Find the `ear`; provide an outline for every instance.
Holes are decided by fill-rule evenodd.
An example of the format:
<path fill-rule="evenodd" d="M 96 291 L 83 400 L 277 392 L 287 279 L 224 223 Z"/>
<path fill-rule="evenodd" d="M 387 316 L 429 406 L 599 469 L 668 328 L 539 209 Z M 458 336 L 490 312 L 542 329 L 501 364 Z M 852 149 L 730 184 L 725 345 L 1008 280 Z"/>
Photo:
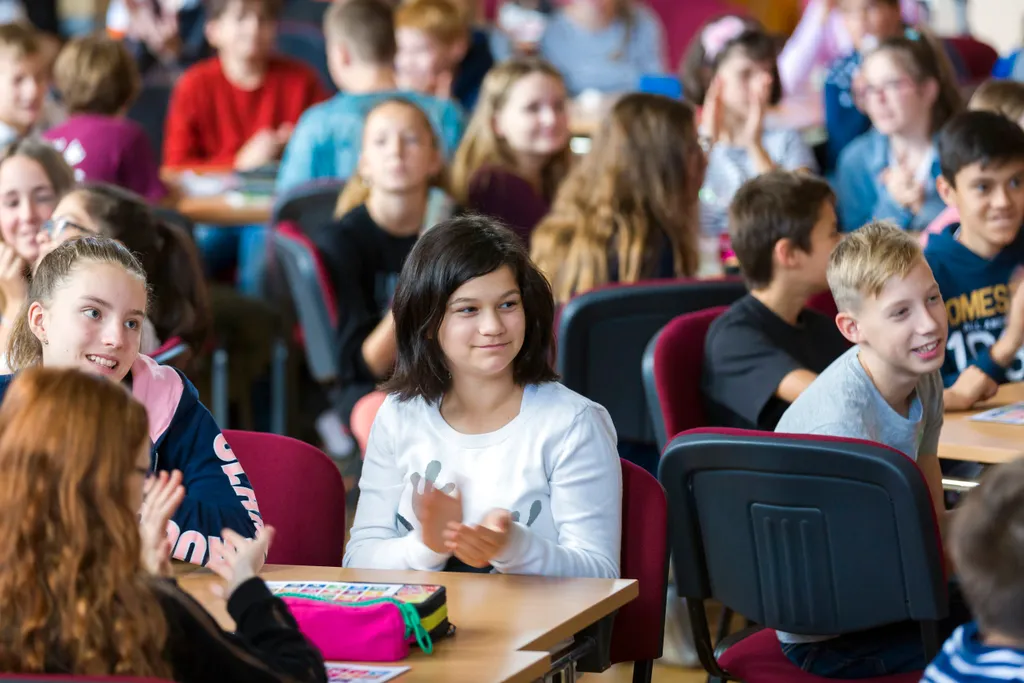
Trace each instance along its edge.
<path fill-rule="evenodd" d="M 27 320 L 29 328 L 35 337 L 42 343 L 47 339 L 46 327 L 47 321 L 46 310 L 39 301 L 31 303 L 27 312 Z"/>
<path fill-rule="evenodd" d="M 840 311 L 836 316 L 835 320 L 838 328 L 841 333 L 847 340 L 853 344 L 859 344 L 861 340 L 862 336 L 858 321 L 853 315 L 846 311 Z"/>
<path fill-rule="evenodd" d="M 216 19 L 209 20 L 208 18 L 203 27 L 204 35 L 208 43 L 215 48 L 219 48 L 219 21 Z"/>
<path fill-rule="evenodd" d="M 433 152 L 433 158 L 431 163 L 429 177 L 434 178 L 440 174 L 441 174 L 444 169 L 444 160 L 440 151 L 435 148 Z"/>
<path fill-rule="evenodd" d="M 789 238 L 784 238 L 777 241 L 773 248 L 772 254 L 774 262 L 783 268 L 789 269 L 799 266 L 797 253 L 802 253 Z"/>
<path fill-rule="evenodd" d="M 940 175 L 936 180 L 936 188 L 939 195 L 946 205 L 955 208 L 957 205 L 957 191 L 950 182 L 946 179 L 944 175 Z"/>

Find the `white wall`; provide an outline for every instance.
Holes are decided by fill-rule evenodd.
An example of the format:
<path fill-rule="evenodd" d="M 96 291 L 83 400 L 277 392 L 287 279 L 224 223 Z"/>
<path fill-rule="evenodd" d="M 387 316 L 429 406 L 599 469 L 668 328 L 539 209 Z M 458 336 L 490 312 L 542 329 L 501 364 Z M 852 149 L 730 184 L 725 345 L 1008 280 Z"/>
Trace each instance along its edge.
<path fill-rule="evenodd" d="M 978 38 L 993 45 L 1001 54 L 1005 54 L 1022 46 L 1024 39 L 1024 0 L 968 0 L 968 16 L 972 32 Z M 953 6 L 954 0 L 932 0 L 935 6 L 934 27 L 938 33 L 942 34 L 954 32 L 955 23 Z"/>

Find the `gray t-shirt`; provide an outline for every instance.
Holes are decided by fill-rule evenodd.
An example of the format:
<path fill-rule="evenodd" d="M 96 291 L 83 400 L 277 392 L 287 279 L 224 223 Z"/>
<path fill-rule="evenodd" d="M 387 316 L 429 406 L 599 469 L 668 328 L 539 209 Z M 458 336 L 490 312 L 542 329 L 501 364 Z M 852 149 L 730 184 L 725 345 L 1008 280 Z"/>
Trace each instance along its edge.
<path fill-rule="evenodd" d="M 861 439 L 876 442 L 898 450 L 916 461 L 920 454 L 936 454 L 943 420 L 942 379 L 938 370 L 919 379 L 907 418 L 900 415 L 884 399 L 858 359 L 859 347 L 854 346 L 837 359 L 806 388 L 784 413 L 775 430 L 780 433 L 811 434 Z M 778 636 L 782 643 L 801 643 L 827 640 L 830 636 L 804 636 L 779 632 Z"/>

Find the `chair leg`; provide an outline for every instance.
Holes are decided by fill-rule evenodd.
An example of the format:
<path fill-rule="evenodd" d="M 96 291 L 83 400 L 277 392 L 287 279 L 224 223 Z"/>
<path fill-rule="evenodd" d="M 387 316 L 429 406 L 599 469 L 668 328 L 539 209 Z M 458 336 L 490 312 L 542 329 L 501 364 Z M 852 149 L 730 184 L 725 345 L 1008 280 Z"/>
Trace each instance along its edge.
<path fill-rule="evenodd" d="M 653 660 L 642 660 L 633 662 L 633 672 L 632 683 L 652 683 L 653 669 Z"/>
<path fill-rule="evenodd" d="M 283 435 L 286 433 L 287 415 L 287 368 L 289 351 L 286 343 L 282 338 L 275 342 L 273 350 L 271 374 L 271 433 Z"/>
<path fill-rule="evenodd" d="M 733 611 L 723 605 L 716 630 L 716 644 L 721 642 L 726 637 L 729 635 L 733 615 Z"/>
<path fill-rule="evenodd" d="M 222 430 L 228 428 L 229 398 L 228 353 L 224 348 L 219 348 L 214 351 L 212 359 L 212 385 L 211 389 L 212 397 L 212 411 L 214 419 Z"/>

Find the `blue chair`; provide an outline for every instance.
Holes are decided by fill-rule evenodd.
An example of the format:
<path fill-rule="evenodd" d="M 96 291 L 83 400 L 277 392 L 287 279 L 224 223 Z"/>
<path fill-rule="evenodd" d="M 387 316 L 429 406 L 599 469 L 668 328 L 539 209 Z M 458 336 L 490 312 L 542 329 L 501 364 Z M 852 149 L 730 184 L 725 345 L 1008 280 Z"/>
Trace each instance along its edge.
<path fill-rule="evenodd" d="M 662 457 L 659 476 L 668 496 L 672 557 L 678 594 L 686 600 L 698 656 L 711 681 L 740 680 L 752 683 L 819 683 L 826 679 L 800 671 L 782 652 L 774 630 L 811 635 L 845 634 L 909 620 L 919 622 L 925 656 L 929 661 L 939 651 L 938 622 L 948 614 L 948 600 L 943 551 L 928 486 L 916 464 L 900 452 L 878 444 L 852 439 L 733 430 L 697 429 L 677 436 Z M 728 637 L 713 651 L 702 601 L 711 598 L 760 625 Z M 918 683 L 922 672 L 866 679 L 891 683 Z"/>
<path fill-rule="evenodd" d="M 325 88 L 332 93 L 337 91 L 329 72 L 326 53 L 326 42 L 320 27 L 303 21 L 281 20 L 278 25 L 276 49 L 281 53 L 304 62 L 317 71 Z"/>

